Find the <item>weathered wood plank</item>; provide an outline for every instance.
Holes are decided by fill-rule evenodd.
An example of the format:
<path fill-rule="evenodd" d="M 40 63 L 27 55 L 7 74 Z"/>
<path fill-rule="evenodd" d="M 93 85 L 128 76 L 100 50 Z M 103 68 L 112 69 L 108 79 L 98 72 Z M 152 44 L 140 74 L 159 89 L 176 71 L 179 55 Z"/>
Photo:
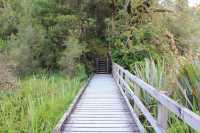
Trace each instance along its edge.
<path fill-rule="evenodd" d="M 80 120 L 78 121 L 71 120 L 66 123 L 67 124 L 135 124 L 135 122 L 133 121 L 128 121 L 126 120 L 122 121 L 124 120 L 118 121 L 114 121 L 110 120 L 109 122 L 109 120 L 105 121 L 96 121 L 98 120 L 94 121 L 96 120 L 91 121 L 87 121 L 83 120 L 83 121 Z"/>
<path fill-rule="evenodd" d="M 121 109 L 124 110 L 125 109 L 126 111 L 127 107 L 122 107 L 119 105 L 114 105 L 108 104 L 110 105 L 106 104 L 108 105 L 104 104 L 104 105 L 97 104 L 99 105 L 84 104 L 86 105 L 81 104 L 83 105 L 79 105 L 78 104 L 77 109 L 91 109 L 102 110 L 100 109 L 105 110 L 107 109 L 108 111 L 109 109 L 112 110 L 116 110 L 116 111 Z"/>
<path fill-rule="evenodd" d="M 116 96 L 117 95 L 110 96 L 112 95 L 108 96 L 104 96 L 106 95 L 100 96 L 98 95 L 94 96 L 96 95 L 88 96 L 90 95 L 86 96 L 82 96 L 82 99 L 89 99 L 87 100 L 96 99 L 105 99 L 103 100 L 110 99 L 117 99 Z M 119 97 L 119 99 L 123 99 L 123 97 L 120 97 L 120 94 Z"/>
<path fill-rule="evenodd" d="M 80 113 L 78 114 L 82 113 L 86 113 L 91 114 L 93 112 L 97 112 L 98 114 L 102 112 L 108 112 L 109 114 L 113 112 L 115 113 L 113 114 L 123 112 L 127 112 L 128 114 L 129 110 L 125 110 L 121 109 L 117 110 L 109 109 L 110 110 L 106 109 L 108 110 L 103 109 L 99 109 L 93 110 L 95 109 L 91 110 L 81 110 L 77 108 L 75 113 Z"/>
<path fill-rule="evenodd" d="M 163 104 L 158 103 L 158 117 L 157 115 L 158 124 L 166 131 L 168 127 L 168 109 L 162 105 Z"/>
<path fill-rule="evenodd" d="M 134 128 L 108 128 L 104 127 L 106 128 L 66 128 L 62 131 L 67 132 L 131 132 L 138 131 L 137 127 L 136 129 Z"/>
<path fill-rule="evenodd" d="M 106 100 L 108 101 L 104 100 L 99 100 L 95 99 L 97 100 L 88 100 L 80 101 L 80 103 L 84 104 L 84 103 L 88 104 L 92 103 L 97 104 L 109 104 L 107 103 L 114 104 L 120 104 L 124 103 L 124 101 L 118 100 Z"/>
<path fill-rule="evenodd" d="M 98 96 L 94 97 L 88 97 L 90 96 L 86 97 L 88 98 L 82 97 L 82 99 L 85 99 L 89 101 L 90 100 L 100 100 L 98 101 L 103 100 L 123 100 L 123 97 L 119 97 L 119 99 L 116 98 L 116 96 L 111 97 L 113 96 L 108 97 L 110 96 L 106 97 L 101 96 L 103 97 L 96 97 Z"/>
<path fill-rule="evenodd" d="M 117 107 L 118 106 L 119 107 L 124 105 L 124 103 L 119 103 L 121 102 L 117 103 L 110 103 L 112 102 L 108 103 L 99 103 L 101 102 L 97 103 L 90 103 L 86 102 L 88 103 L 84 102 L 86 103 L 79 103 L 78 106 L 98 106 L 96 107 L 101 106 L 106 106 L 104 107 L 109 106 L 116 106 Z"/>
<path fill-rule="evenodd" d="M 122 108 L 114 109 L 111 108 L 109 109 L 96 108 L 94 109 L 95 108 L 91 109 L 82 109 L 76 108 L 76 112 L 91 112 L 91 111 L 95 112 L 93 111 L 98 112 L 104 112 L 102 111 L 111 112 L 129 112 L 129 110 L 127 109 L 120 109 Z"/>
<path fill-rule="evenodd" d="M 116 104 L 112 103 L 114 104 L 110 103 L 104 104 L 98 103 L 100 104 L 90 103 L 86 103 L 82 104 L 78 104 L 78 106 L 87 106 L 85 107 L 90 106 L 96 107 L 94 106 L 98 107 L 102 106 L 100 107 L 113 107 L 111 106 L 119 107 L 125 105 L 123 104 L 122 104 L 118 103 L 120 104 L 114 103 Z"/>
<path fill-rule="evenodd" d="M 88 115 L 79 115 L 75 114 L 70 117 L 72 118 L 125 118 L 123 119 L 128 118 L 130 117 L 130 115 L 95 115 L 97 114 L 91 115 L 86 114 Z"/>
<path fill-rule="evenodd" d="M 104 131 L 103 133 L 138 133 L 137 131 L 136 132 L 120 132 L 120 131 L 117 131 L 118 132 L 114 131 L 114 132 L 111 131 L 106 132 Z M 89 133 L 88 131 L 84 132 L 83 131 L 79 132 L 76 131 L 74 132 L 74 131 L 70 131 L 70 133 Z M 99 133 L 99 131 L 93 131 L 92 133 Z M 64 130 L 63 133 L 69 133 L 68 131 L 65 132 Z M 91 132 L 90 133 L 91 133 Z"/>
<path fill-rule="evenodd" d="M 74 114 L 79 115 L 83 114 L 86 115 L 106 115 L 104 116 L 111 115 L 130 115 L 130 113 L 128 112 L 105 112 L 107 111 L 102 112 L 98 112 L 92 111 L 94 112 L 74 112 Z"/>
<path fill-rule="evenodd" d="M 83 105 L 78 105 L 77 108 L 85 107 L 88 108 L 121 108 L 121 106 L 116 104 L 115 105 L 109 104 L 99 105 L 101 104 L 94 105 L 96 104 L 84 104 L 86 105 L 81 104 Z M 125 108 L 124 106 L 123 108 Z"/>
<path fill-rule="evenodd" d="M 67 131 L 63 131 L 63 133 L 138 133 L 138 131 L 122 131 L 124 132 L 120 131 L 102 131 L 104 132 L 100 131 L 69 131 L 71 132 Z"/>
<path fill-rule="evenodd" d="M 71 118 L 75 121 L 80 121 L 78 120 L 83 121 L 106 121 L 104 122 L 109 121 L 133 121 L 133 119 L 129 117 L 130 118 L 124 118 L 126 117 L 120 118 L 122 117 L 112 118 L 107 117 L 97 118 L 93 118 L 95 117 L 87 118 L 77 117 L 73 117 Z"/>
<path fill-rule="evenodd" d="M 85 127 L 90 128 L 95 128 L 93 127 L 98 128 L 130 128 L 134 127 L 137 128 L 137 125 L 135 124 L 119 123 L 117 123 L 111 124 L 113 123 L 107 124 L 103 123 L 95 124 L 97 123 L 83 124 L 78 124 L 74 123 L 72 124 L 65 124 L 64 127 L 67 128 L 77 128 L 82 127 L 87 128 Z"/>

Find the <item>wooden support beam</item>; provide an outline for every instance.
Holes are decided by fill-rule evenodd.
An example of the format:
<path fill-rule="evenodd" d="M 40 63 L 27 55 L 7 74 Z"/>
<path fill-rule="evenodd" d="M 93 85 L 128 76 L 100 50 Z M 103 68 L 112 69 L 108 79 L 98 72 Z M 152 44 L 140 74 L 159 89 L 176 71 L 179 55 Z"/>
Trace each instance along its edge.
<path fill-rule="evenodd" d="M 158 103 L 158 113 L 157 117 L 159 126 L 166 131 L 167 131 L 168 125 L 168 109 L 165 108 L 162 104 Z"/>
<path fill-rule="evenodd" d="M 141 91 L 139 87 L 135 85 L 134 86 L 134 91 L 135 95 L 139 98 L 141 97 Z M 134 103 L 134 109 L 135 113 L 139 116 L 141 111 L 140 110 L 137 105 L 137 104 Z"/>
<path fill-rule="evenodd" d="M 168 125 L 168 116 L 169 112 L 168 109 L 159 102 L 158 103 L 158 110 L 157 114 L 158 112 L 157 117 L 158 123 L 162 129 L 165 129 L 163 130 L 167 131 Z M 165 92 L 161 91 L 163 92 L 159 92 L 165 95 L 169 95 L 167 94 L 169 93 Z"/>

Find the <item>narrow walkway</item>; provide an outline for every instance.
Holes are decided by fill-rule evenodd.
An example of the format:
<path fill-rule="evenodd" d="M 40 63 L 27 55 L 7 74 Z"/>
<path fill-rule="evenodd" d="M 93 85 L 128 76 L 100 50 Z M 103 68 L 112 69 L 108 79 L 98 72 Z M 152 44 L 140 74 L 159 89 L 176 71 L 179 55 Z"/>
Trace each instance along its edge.
<path fill-rule="evenodd" d="M 71 133 L 76 132 L 85 133 L 92 132 L 97 133 L 101 132 L 102 133 L 134 133 L 132 132 L 138 133 L 139 131 L 134 119 L 131 115 L 128 109 L 128 107 L 123 96 L 122 95 L 113 78 L 111 75 L 103 74 L 96 74 L 91 81 L 86 89 L 86 90 L 81 98 L 74 111 L 71 115 L 69 119 L 65 122 L 64 127 L 62 130 L 62 133 Z"/>

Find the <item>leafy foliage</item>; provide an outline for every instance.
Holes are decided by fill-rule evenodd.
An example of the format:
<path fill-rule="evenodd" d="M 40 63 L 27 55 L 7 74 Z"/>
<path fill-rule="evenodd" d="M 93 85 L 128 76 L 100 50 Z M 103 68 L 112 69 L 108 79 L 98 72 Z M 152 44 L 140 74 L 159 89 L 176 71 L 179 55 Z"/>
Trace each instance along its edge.
<path fill-rule="evenodd" d="M 81 16 L 78 15 L 79 11 L 75 11 L 74 9 L 70 8 L 70 3 L 64 3 L 67 5 L 63 5 L 64 1 L 58 2 L 54 0 L 33 0 L 35 1 L 30 0 L 22 1 L 17 0 L 13 1 L 4 1 L 2 11 L 1 17 L 3 18 L 1 22 L 2 27 L 2 31 L 1 36 L 3 40 L 1 42 L 7 41 L 7 46 L 2 44 L 1 47 L 8 47 L 8 57 L 12 60 L 13 64 L 12 64 L 16 69 L 16 73 L 20 75 L 34 72 L 38 70 L 45 70 L 50 71 L 59 69 L 61 64 L 57 63 L 62 59 L 61 53 L 66 49 L 65 43 L 69 36 L 73 36 L 78 39 L 82 36 L 80 32 L 82 23 L 83 23 Z M 81 42 L 78 45 L 82 45 Z M 7 23 L 9 19 L 9 23 Z M 83 46 L 78 47 L 80 48 Z"/>
<path fill-rule="evenodd" d="M 199 111 L 200 107 L 199 103 L 200 99 L 200 69 L 197 65 L 193 64 L 184 64 L 186 65 L 182 65 L 179 71 L 179 73 L 177 77 L 178 81 L 178 84 L 181 90 L 182 94 L 185 98 L 187 102 L 188 107 L 192 109 L 194 111 Z"/>
<path fill-rule="evenodd" d="M 62 70 L 66 71 L 69 75 L 73 75 L 73 74 L 75 71 L 75 69 L 77 65 L 77 61 L 79 61 L 84 49 L 84 48 L 85 47 L 80 45 L 78 40 L 74 38 L 68 38 L 70 39 L 63 44 L 66 45 L 67 48 L 62 52 L 61 57 L 59 63 Z"/>

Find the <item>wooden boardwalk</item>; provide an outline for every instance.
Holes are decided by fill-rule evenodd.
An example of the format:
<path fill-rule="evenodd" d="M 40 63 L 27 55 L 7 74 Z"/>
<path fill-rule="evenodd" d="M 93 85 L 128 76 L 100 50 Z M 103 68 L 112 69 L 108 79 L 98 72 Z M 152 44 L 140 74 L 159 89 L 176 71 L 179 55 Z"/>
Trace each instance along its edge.
<path fill-rule="evenodd" d="M 94 75 L 92 79 L 88 81 L 86 85 L 82 87 L 79 92 L 75 99 L 68 110 L 63 116 L 54 129 L 53 133 L 116 133 L 139 133 L 137 132 L 145 133 L 147 132 L 140 120 L 139 115 L 143 114 L 144 117 L 149 123 L 156 133 L 166 133 L 168 128 L 169 113 L 172 113 L 176 115 L 178 119 L 182 121 L 186 124 L 192 129 L 200 133 L 200 116 L 197 114 L 179 104 L 175 101 L 166 95 L 166 92 L 160 92 L 155 88 L 137 77 L 119 65 L 113 62 L 112 69 L 112 75 L 108 74 L 98 74 Z M 152 114 L 141 100 L 141 93 L 142 91 L 149 95 L 157 101 L 157 115 L 152 117 Z M 103 71 L 96 71 L 101 73 Z"/>
<path fill-rule="evenodd" d="M 61 131 L 63 133 L 67 133 L 80 132 L 82 133 L 87 132 L 91 132 L 98 133 L 96 132 L 108 133 L 106 132 L 113 133 L 131 133 L 135 132 L 135 133 L 139 132 L 139 129 L 136 124 L 135 120 L 132 116 L 127 105 L 125 100 L 120 90 L 117 86 L 112 76 L 108 74 L 96 74 L 91 80 L 88 86 L 80 99 L 76 105 L 75 109 L 72 113 L 67 121 L 65 121 Z"/>

